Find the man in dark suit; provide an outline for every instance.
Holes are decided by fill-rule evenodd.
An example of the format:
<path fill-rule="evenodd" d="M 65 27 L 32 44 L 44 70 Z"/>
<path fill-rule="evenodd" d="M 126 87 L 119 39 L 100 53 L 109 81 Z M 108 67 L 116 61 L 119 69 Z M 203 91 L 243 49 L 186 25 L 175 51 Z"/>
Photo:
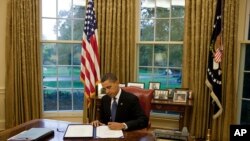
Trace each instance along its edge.
<path fill-rule="evenodd" d="M 145 115 L 143 110 L 140 105 L 138 97 L 130 93 L 128 93 L 122 90 L 119 86 L 119 82 L 116 76 L 117 75 L 115 75 L 111 73 L 106 73 L 101 80 L 102 86 L 105 90 L 106 91 L 106 95 L 102 97 L 101 101 L 100 112 L 100 119 L 93 122 L 92 121 L 92 125 L 97 126 L 105 124 L 109 126 L 110 129 L 115 130 L 133 130 L 145 128 L 148 126 L 148 117 Z M 115 105 L 116 109 L 114 112 L 113 106 Z M 113 103 L 116 102 L 117 104 Z M 114 113 L 115 115 L 111 114 Z"/>

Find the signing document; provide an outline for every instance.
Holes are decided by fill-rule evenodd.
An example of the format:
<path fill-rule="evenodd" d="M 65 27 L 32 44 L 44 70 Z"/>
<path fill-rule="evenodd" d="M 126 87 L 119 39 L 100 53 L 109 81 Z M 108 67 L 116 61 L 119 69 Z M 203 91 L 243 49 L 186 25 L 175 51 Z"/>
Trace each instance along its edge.
<path fill-rule="evenodd" d="M 93 125 L 83 124 L 69 124 L 65 133 L 64 138 L 82 138 L 86 137 L 103 138 L 124 138 L 122 130 L 112 130 L 107 126 L 105 126 L 93 127 Z"/>
<path fill-rule="evenodd" d="M 72 124 L 70 125 L 69 125 L 66 132 L 64 136 L 66 138 L 72 138 L 77 137 L 77 138 L 81 137 L 79 138 L 84 137 L 93 137 L 93 126 L 91 125 L 80 125 L 82 124 L 76 125 Z"/>
<path fill-rule="evenodd" d="M 96 138 L 124 138 L 122 130 L 113 130 L 109 129 L 109 127 L 105 125 L 106 126 L 100 126 L 96 127 Z"/>

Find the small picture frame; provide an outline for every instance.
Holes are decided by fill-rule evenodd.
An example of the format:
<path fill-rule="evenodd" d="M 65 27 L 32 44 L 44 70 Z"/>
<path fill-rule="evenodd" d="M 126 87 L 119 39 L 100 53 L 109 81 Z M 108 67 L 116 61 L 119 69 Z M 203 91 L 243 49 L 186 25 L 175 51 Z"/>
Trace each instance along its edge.
<path fill-rule="evenodd" d="M 174 92 L 173 102 L 187 102 L 188 90 L 181 90 L 179 89 Z"/>
<path fill-rule="evenodd" d="M 128 82 L 127 84 L 127 88 L 129 86 L 138 87 L 144 89 L 144 83 L 134 82 Z"/>
<path fill-rule="evenodd" d="M 100 82 L 97 86 L 97 94 L 98 98 L 102 98 L 106 93 L 105 89 L 101 87 L 103 86 L 101 84 Z"/>
<path fill-rule="evenodd" d="M 169 95 L 168 90 L 161 90 L 157 89 L 155 90 L 154 91 L 154 99 L 163 100 L 168 100 L 168 93 Z"/>
<path fill-rule="evenodd" d="M 126 87 L 126 84 L 125 83 L 121 83 L 120 82 L 119 87 Z"/>
<path fill-rule="evenodd" d="M 168 99 L 173 99 L 174 95 L 174 89 L 168 89 L 168 91 L 169 95 L 168 93 Z"/>
<path fill-rule="evenodd" d="M 149 89 L 155 89 L 153 90 L 157 89 L 160 89 L 160 82 L 149 82 Z"/>

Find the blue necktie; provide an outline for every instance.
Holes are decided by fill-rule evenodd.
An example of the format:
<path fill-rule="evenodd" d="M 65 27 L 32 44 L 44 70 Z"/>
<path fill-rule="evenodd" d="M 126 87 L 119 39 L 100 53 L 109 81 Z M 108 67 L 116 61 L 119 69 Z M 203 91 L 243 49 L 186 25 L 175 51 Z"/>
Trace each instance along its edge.
<path fill-rule="evenodd" d="M 111 120 L 114 121 L 115 121 L 116 112 L 117 106 L 116 98 L 113 98 L 113 102 L 111 108 Z"/>

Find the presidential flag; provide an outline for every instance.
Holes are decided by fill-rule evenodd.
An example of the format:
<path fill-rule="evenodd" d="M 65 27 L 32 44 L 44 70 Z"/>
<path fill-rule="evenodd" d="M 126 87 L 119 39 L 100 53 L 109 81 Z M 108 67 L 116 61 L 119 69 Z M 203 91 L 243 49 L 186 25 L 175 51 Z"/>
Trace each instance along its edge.
<path fill-rule="evenodd" d="M 215 102 L 215 105 L 213 111 L 214 111 L 213 115 L 213 119 L 215 119 L 221 115 L 223 110 L 221 103 L 222 83 L 222 75 L 221 64 L 223 52 L 222 37 L 222 32 L 221 15 L 222 7 L 221 0 L 218 0 L 217 2 L 216 13 L 214 21 L 213 30 L 209 47 L 208 66 L 207 71 L 207 75 L 206 84 L 209 88 L 211 91 L 210 95 L 212 98 L 213 102 Z"/>
<path fill-rule="evenodd" d="M 100 63 L 99 58 L 98 47 L 97 24 L 94 7 L 94 2 L 93 0 L 89 0 L 87 4 L 87 6 L 85 18 L 84 28 L 82 40 L 81 62 L 81 67 L 80 78 L 84 85 L 84 92 L 85 96 L 87 99 L 87 103 L 88 107 L 90 103 L 90 98 L 94 96 L 95 94 L 95 89 L 97 84 L 100 80 L 100 67 L 99 69 Z"/>

